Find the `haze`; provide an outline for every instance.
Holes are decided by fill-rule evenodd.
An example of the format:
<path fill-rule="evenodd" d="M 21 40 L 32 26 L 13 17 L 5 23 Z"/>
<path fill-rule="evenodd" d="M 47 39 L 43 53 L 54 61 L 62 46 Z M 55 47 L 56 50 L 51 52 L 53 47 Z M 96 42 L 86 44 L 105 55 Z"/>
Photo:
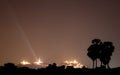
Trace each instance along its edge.
<path fill-rule="evenodd" d="M 92 67 L 92 63 L 91 59 L 87 56 L 87 49 L 91 44 L 91 40 L 95 38 L 99 38 L 103 41 L 112 41 L 115 47 L 115 51 L 113 54 L 112 59 L 110 63 L 112 67 L 120 66 L 120 59 L 119 61 L 120 53 L 120 21 L 120 4 L 119 0 L 1 0 L 0 3 L 0 64 L 5 64 L 3 63 L 10 62 L 17 63 L 24 59 L 32 62 L 35 61 L 35 56 L 40 57 L 43 61 L 47 63 L 51 63 L 55 62 L 57 63 L 61 63 L 66 60 L 71 59 L 75 59 L 81 63 L 90 67 Z"/>

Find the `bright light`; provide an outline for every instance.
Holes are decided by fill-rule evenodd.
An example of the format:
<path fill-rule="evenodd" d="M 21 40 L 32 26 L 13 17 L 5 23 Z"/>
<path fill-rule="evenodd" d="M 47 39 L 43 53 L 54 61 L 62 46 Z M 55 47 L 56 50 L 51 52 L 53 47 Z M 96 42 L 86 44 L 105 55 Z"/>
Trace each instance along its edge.
<path fill-rule="evenodd" d="M 40 58 L 35 62 L 34 63 L 34 64 L 39 65 L 41 65 L 43 63 L 40 59 Z"/>
<path fill-rule="evenodd" d="M 67 60 L 65 61 L 64 62 L 64 63 L 66 67 L 69 66 L 73 66 L 75 68 L 82 68 L 84 66 L 82 64 L 75 60 Z"/>
<path fill-rule="evenodd" d="M 24 60 L 20 62 L 20 64 L 24 65 L 28 65 L 32 63 L 29 62 Z"/>

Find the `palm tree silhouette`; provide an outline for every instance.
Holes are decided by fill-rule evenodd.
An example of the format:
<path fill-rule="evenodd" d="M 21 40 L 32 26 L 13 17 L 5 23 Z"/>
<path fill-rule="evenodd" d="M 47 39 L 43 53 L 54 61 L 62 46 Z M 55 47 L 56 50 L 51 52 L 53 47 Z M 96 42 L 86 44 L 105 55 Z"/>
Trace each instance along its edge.
<path fill-rule="evenodd" d="M 100 58 L 99 58 L 101 62 L 101 66 L 103 66 L 103 63 L 106 68 L 106 65 L 109 69 L 110 68 L 109 65 L 109 63 L 111 59 L 112 53 L 114 52 L 114 48 L 113 43 L 108 41 L 109 42 L 104 42 L 101 47 L 102 48 L 100 52 Z"/>
<path fill-rule="evenodd" d="M 100 39 L 93 39 L 92 41 L 92 45 L 90 45 L 89 49 L 88 47 L 88 51 L 87 55 L 92 59 L 93 63 L 93 69 L 94 67 L 94 61 L 96 61 L 96 68 L 97 66 L 97 59 L 99 58 L 99 54 L 101 47 L 102 42 L 101 41 Z"/>

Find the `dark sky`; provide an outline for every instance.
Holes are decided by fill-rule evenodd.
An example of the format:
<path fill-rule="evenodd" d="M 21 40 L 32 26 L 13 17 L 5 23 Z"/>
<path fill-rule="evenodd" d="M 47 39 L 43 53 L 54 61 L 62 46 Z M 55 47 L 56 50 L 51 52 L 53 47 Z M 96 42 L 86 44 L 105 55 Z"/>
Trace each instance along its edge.
<path fill-rule="evenodd" d="M 2 64 L 8 62 L 12 62 L 17 63 L 24 59 L 28 60 L 32 62 L 35 61 L 35 56 L 40 57 L 43 61 L 47 63 L 51 63 L 55 62 L 57 63 L 61 63 L 65 60 L 70 59 L 75 59 L 82 63 L 82 64 L 86 65 L 90 67 L 92 66 L 92 62 L 90 58 L 88 58 L 87 53 L 87 49 L 91 44 L 91 40 L 95 38 L 99 38 L 103 41 L 111 41 L 113 42 L 115 47 L 115 51 L 113 54 L 112 59 L 110 63 L 112 67 L 120 66 L 120 58 L 119 60 L 120 54 L 120 4 L 119 0 L 0 0 L 0 64 Z"/>

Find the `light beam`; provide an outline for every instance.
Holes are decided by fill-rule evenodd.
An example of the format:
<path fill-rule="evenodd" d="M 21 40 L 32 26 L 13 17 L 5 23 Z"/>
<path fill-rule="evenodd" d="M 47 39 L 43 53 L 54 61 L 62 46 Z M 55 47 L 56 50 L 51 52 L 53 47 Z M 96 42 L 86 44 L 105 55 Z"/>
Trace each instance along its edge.
<path fill-rule="evenodd" d="M 8 3 L 8 7 L 10 14 L 11 20 L 14 22 L 17 27 L 17 28 L 19 31 L 22 37 L 26 43 L 30 51 L 35 59 L 36 61 L 37 59 L 37 58 L 36 54 L 33 49 L 31 44 L 28 38 L 20 24 L 18 20 L 17 21 L 17 16 L 16 16 L 12 6 L 11 5 L 8 0 L 6 0 L 7 5 Z"/>
<path fill-rule="evenodd" d="M 28 47 L 30 51 L 35 59 L 36 61 L 37 59 L 36 53 L 35 53 L 29 40 L 21 26 L 18 24 L 16 24 L 22 36 Z"/>

